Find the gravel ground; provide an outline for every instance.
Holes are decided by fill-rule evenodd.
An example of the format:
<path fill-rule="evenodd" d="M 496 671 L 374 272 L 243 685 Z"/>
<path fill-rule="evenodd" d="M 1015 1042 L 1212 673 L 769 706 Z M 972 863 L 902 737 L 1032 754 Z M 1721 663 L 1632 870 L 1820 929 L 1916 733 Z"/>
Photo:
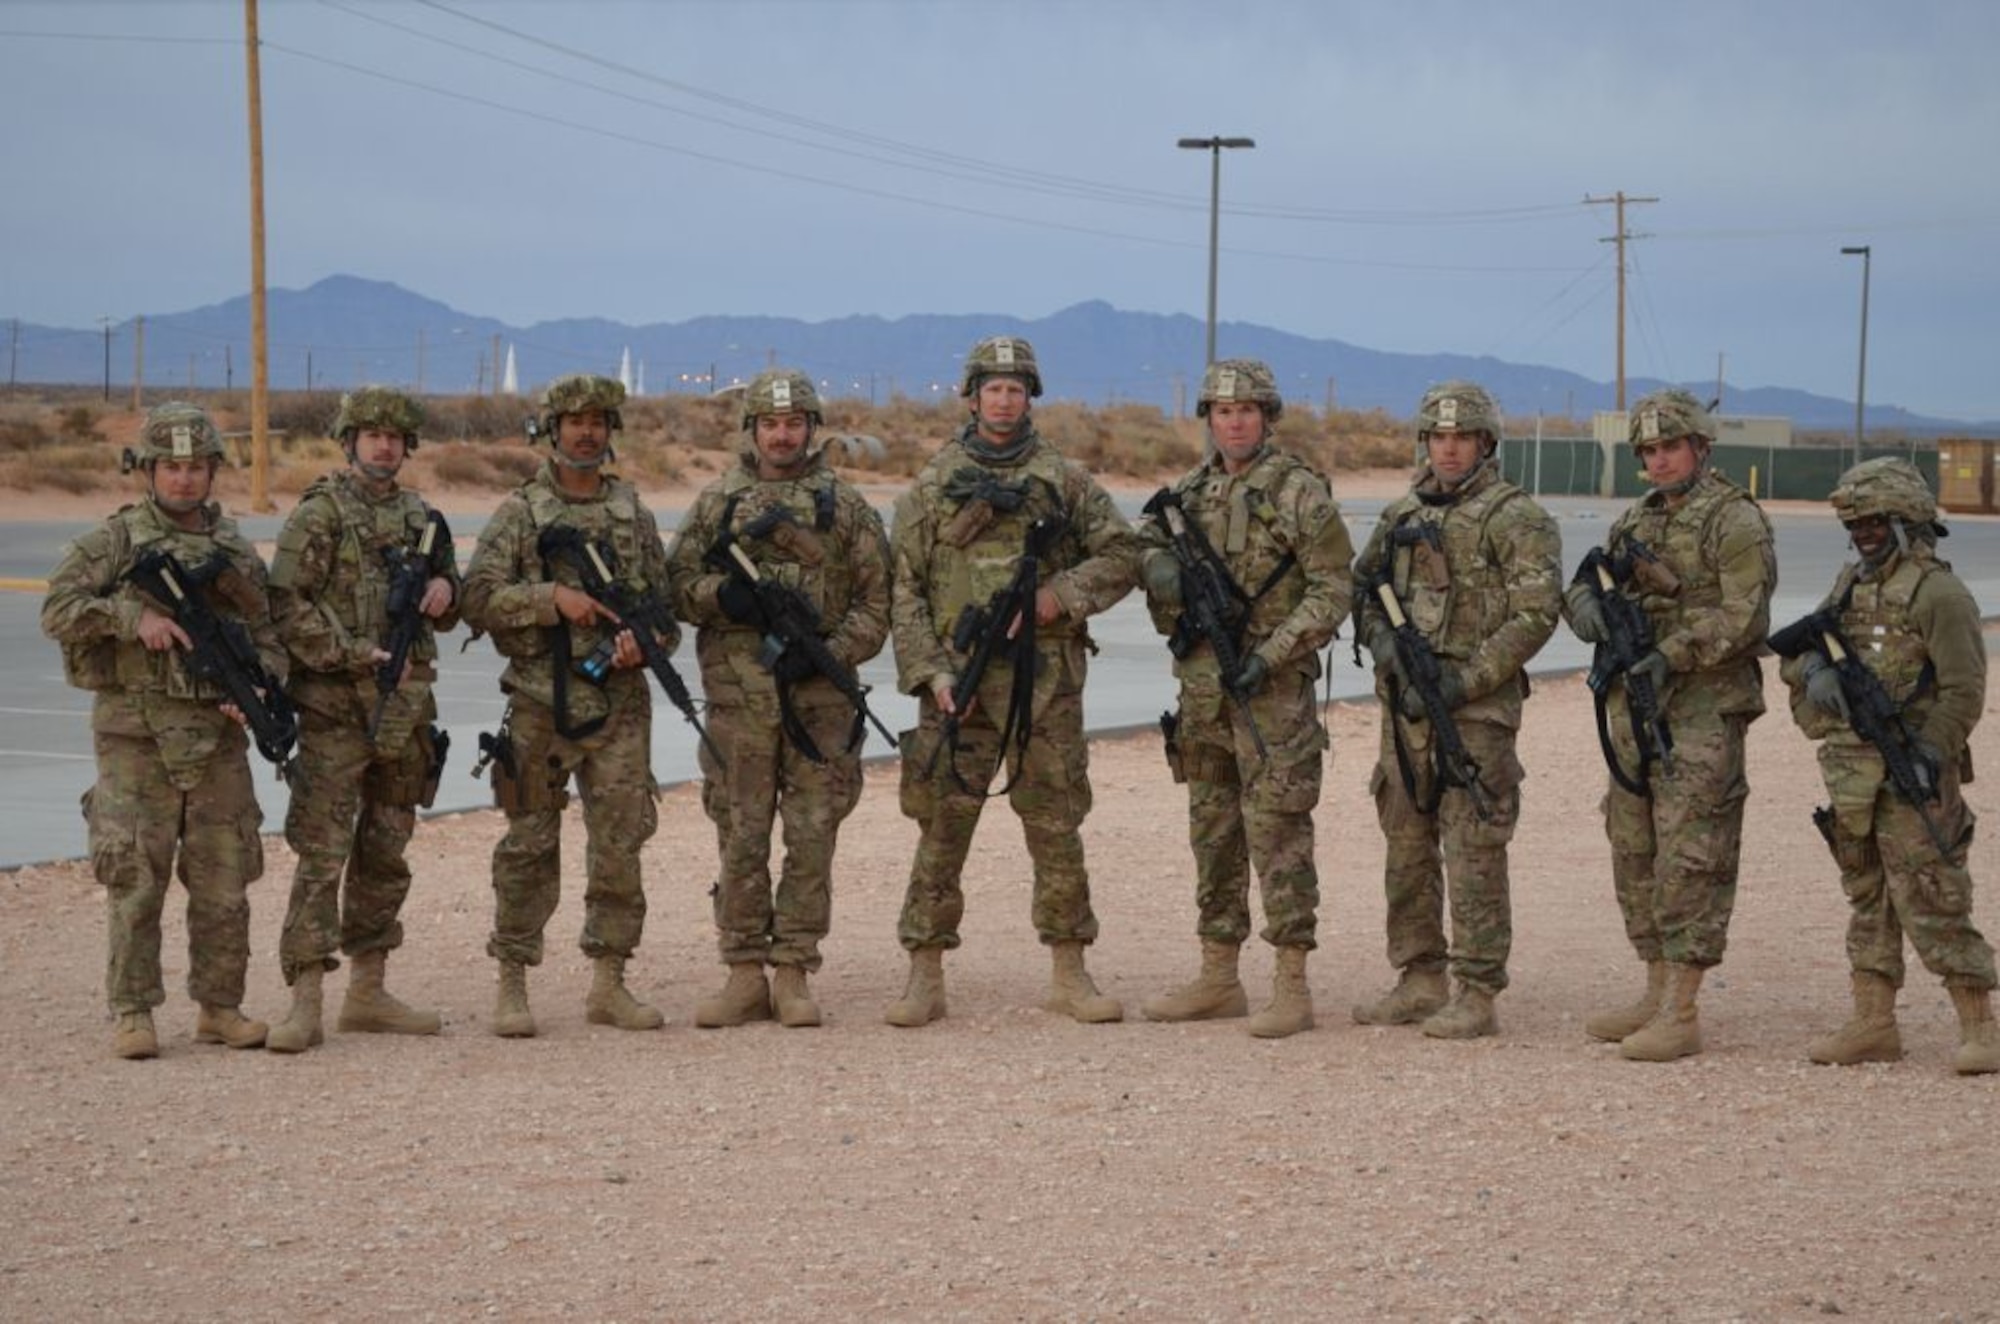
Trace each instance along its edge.
<path fill-rule="evenodd" d="M 877 767 L 843 839 L 819 1030 L 692 1030 L 692 1003 L 720 982 L 705 900 L 715 849 L 694 788 L 669 790 L 647 859 L 654 913 L 632 981 L 670 1015 L 665 1031 L 633 1035 L 584 1023 L 579 888 L 569 888 L 532 990 L 541 1039 L 492 1038 L 487 857 L 500 823 L 490 811 L 426 822 L 413 848 L 418 877 L 391 986 L 446 1016 L 441 1039 L 341 1036 L 298 1058 L 193 1045 L 181 925 L 170 917 L 160 1060 L 113 1061 L 101 1002 L 102 902 L 81 863 L 0 874 L 8 917 L 0 943 L 0 1319 L 385 1317 L 746 1320 L 809 1312 L 890 1319 L 1298 1318 L 1525 1319 L 1991 1319 L 2000 1314 L 2000 1236 L 1991 1189 L 2000 1158 L 2000 1081 L 1950 1075 L 1955 1026 L 1941 989 L 1912 962 L 1902 1064 L 1835 1070 L 1807 1065 L 1804 1046 L 1845 1013 L 1844 902 L 1806 814 L 1819 791 L 1810 751 L 1779 708 L 1753 728 L 1751 822 L 1731 951 L 1702 1000 L 1707 1053 L 1669 1066 L 1627 1063 L 1580 1031 L 1586 1013 L 1631 994 L 1641 974 L 1620 933 L 1596 803 L 1604 779 L 1580 680 L 1543 682 L 1527 711 L 1528 806 L 1515 850 L 1517 944 L 1498 1038 L 1462 1044 L 1351 1024 L 1347 1008 L 1384 987 L 1380 841 L 1364 791 L 1376 713 L 1365 704 L 1330 709 L 1336 753 L 1319 822 L 1324 944 L 1311 965 L 1320 1027 L 1283 1042 L 1252 1041 L 1240 1024 L 1078 1026 L 1038 1010 L 1047 967 L 1027 924 L 1026 861 L 1015 820 L 999 809 L 977 842 L 963 949 L 947 960 L 951 1017 L 917 1032 L 880 1023 L 906 968 L 892 932 L 915 833 L 897 811 L 893 765 Z M 1087 841 L 1104 933 L 1092 969 L 1129 1009 L 1193 970 L 1192 873 L 1179 798 L 1149 737 L 1099 741 Z M 274 1019 L 286 1003 L 274 956 L 292 857 L 272 838 L 268 875 L 253 889 L 255 948 L 247 1010 Z M 1990 830 L 1975 848 L 1975 878 L 2000 877 Z M 2000 772 L 1987 756 L 1971 799 L 1987 809 Z M 580 877 L 580 822 L 570 822 L 567 880 Z M 1261 947 L 1246 963 L 1260 996 L 1270 960 Z"/>

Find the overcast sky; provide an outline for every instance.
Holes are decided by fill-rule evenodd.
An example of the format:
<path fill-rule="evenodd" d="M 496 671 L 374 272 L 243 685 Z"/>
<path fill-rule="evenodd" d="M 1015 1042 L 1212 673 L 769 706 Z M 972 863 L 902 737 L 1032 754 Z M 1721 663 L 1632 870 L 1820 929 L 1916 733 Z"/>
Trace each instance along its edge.
<path fill-rule="evenodd" d="M 1247 321 L 1384 350 L 1465 352 L 1614 376 L 1615 268 L 1613 193 L 1659 199 L 1628 208 L 1628 373 L 1709 385 L 1721 355 L 1731 386 L 1789 386 L 1853 398 L 1864 264 L 1841 246 L 1872 246 L 1867 398 L 1945 417 L 2000 420 L 2000 3 L 1989 0 L 1682 0 L 1678 3 L 1283 0 L 264 0 L 261 11 L 269 282 L 293 288 L 339 272 L 391 281 L 464 310 L 517 323 L 591 315 L 641 323 L 729 313 L 806 317 L 992 312 L 1036 318 L 1082 300 L 1201 317 L 1205 308 L 1210 157 L 1175 146 L 1181 136 L 1254 137 L 1222 158 L 1220 319 Z M 74 327 L 217 302 L 248 289 L 244 6 L 236 0 L 0 0 L 0 85 L 6 89 L 0 316 Z"/>

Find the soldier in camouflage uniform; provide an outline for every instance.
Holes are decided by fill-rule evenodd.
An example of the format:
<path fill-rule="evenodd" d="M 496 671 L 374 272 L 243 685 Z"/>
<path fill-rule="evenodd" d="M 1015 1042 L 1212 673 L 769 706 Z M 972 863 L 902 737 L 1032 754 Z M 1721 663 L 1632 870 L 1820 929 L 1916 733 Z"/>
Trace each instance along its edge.
<path fill-rule="evenodd" d="M 1382 711 L 1379 756 L 1370 784 L 1387 847 L 1384 876 L 1389 962 L 1400 971 L 1397 986 L 1375 1002 L 1353 1008 L 1356 1022 L 1379 1025 L 1418 1023 L 1431 1038 L 1464 1039 L 1497 1033 L 1494 999 L 1505 987 L 1512 936 L 1508 848 L 1519 818 L 1523 773 L 1515 744 L 1529 684 L 1524 667 L 1552 634 L 1560 612 L 1561 541 L 1556 523 L 1534 499 L 1502 477 L 1497 455 L 1504 423 L 1489 393 L 1472 382 L 1451 381 L 1430 389 L 1419 404 L 1417 431 L 1426 460 L 1408 494 L 1387 506 L 1356 565 L 1356 636 L 1371 652 Z M 1440 662 L 1439 691 L 1476 770 L 1476 787 L 1447 786 L 1436 753 L 1436 735 L 1417 688 L 1401 669 L 1394 628 L 1377 584 L 1392 590 L 1401 611 Z M 1443 925 L 1447 885 L 1452 926 L 1448 945 Z M 1457 987 L 1447 1005 L 1447 962 Z"/>
<path fill-rule="evenodd" d="M 2000 1041 L 1990 1004 L 1996 980 L 1992 948 L 1971 921 L 1973 883 L 1965 867 L 1975 823 L 1959 789 L 1972 775 L 1967 740 L 1985 708 L 1987 660 L 1978 605 L 1935 547 L 1945 530 L 1922 474 L 1905 458 L 1865 460 L 1844 474 L 1830 499 L 1860 559 L 1842 568 L 1825 602 L 1860 661 L 1880 683 L 1912 735 L 1913 765 L 1936 799 L 1919 809 L 1896 794 L 1877 748 L 1856 734 L 1837 671 L 1816 648 L 1786 661 L 1780 671 L 1791 687 L 1793 716 L 1809 738 L 1821 741 L 1818 757 L 1832 804 L 1820 814 L 1851 910 L 1846 943 L 1852 974 L 1853 1013 L 1847 1023 L 1809 1049 L 1812 1061 L 1838 1065 L 1899 1059 L 1902 1049 L 1893 1009 L 1904 974 L 1902 938 L 1906 931 L 1924 966 L 1941 977 L 1961 1022 L 1961 1040 L 1954 1066 L 1961 1075 L 2000 1072 Z M 1952 850 L 1941 854 L 1923 814 Z"/>
<path fill-rule="evenodd" d="M 1647 988 L 1633 1004 L 1588 1018 L 1585 1031 L 1597 1039 L 1619 1042 L 1622 1057 L 1663 1062 L 1701 1051 L 1696 999 L 1706 970 L 1722 961 L 1735 896 L 1747 785 L 1743 745 L 1748 725 L 1765 711 L 1758 654 L 1767 631 L 1777 572 L 1770 524 L 1753 498 L 1707 464 L 1716 433 L 1709 412 L 1688 392 L 1672 388 L 1640 399 L 1630 415 L 1630 442 L 1653 489 L 1624 512 L 1611 529 L 1604 548 L 1614 559 L 1630 558 L 1633 572 L 1616 590 L 1635 601 L 1650 622 L 1655 647 L 1630 669 L 1651 683 L 1672 738 L 1672 757 L 1651 768 L 1648 794 L 1634 793 L 1613 776 L 1604 804 L 1616 891 L 1629 940 L 1647 968 Z M 1620 766 L 1645 768 L 1620 679 L 1607 699 L 1606 722 Z M 1602 606 L 1584 583 L 1565 590 L 1564 613 L 1578 637 L 1594 645 L 1608 638 Z"/>
<path fill-rule="evenodd" d="M 433 536 L 430 554 L 421 552 L 433 512 L 418 495 L 398 485 L 398 473 L 417 443 L 423 415 L 417 400 L 391 388 L 366 385 L 343 397 L 333 428 L 349 466 L 310 485 L 281 530 L 271 572 L 273 611 L 292 659 L 290 691 L 300 713 L 300 756 L 312 794 L 292 796 L 285 832 L 298 860 L 279 954 L 294 999 L 288 1014 L 266 1038 L 270 1050 L 296 1054 L 322 1042 L 321 980 L 343 950 L 355 963 L 337 1023 L 343 1032 L 437 1034 L 441 1021 L 434 1011 L 411 1009 L 383 987 L 387 955 L 403 942 L 399 914 L 412 880 L 405 853 L 435 760 L 435 631 L 455 627 L 460 583 L 450 539 Z M 376 683 L 377 670 L 390 659 L 389 591 L 394 573 L 405 557 L 420 557 L 429 576 L 417 604 L 419 623 L 399 686 L 383 698 Z"/>
<path fill-rule="evenodd" d="M 902 737 L 902 810 L 919 824 L 921 836 L 899 923 L 899 939 L 912 958 L 907 989 L 885 1016 L 891 1025 L 922 1026 L 946 1014 L 941 953 L 957 945 L 964 904 L 960 876 L 992 777 L 1007 762 L 1010 804 L 1021 821 L 1034 868 L 1032 918 L 1042 942 L 1052 950 L 1053 978 L 1046 1009 L 1089 1023 L 1121 1020 L 1122 1005 L 1098 992 L 1085 967 L 1084 948 L 1097 937 L 1079 829 L 1091 805 L 1081 701 L 1090 642 L 1085 620 L 1123 598 L 1133 585 L 1138 539 L 1086 469 L 1062 456 L 1034 430 L 1030 403 L 1043 389 L 1032 347 L 1024 339 L 1002 336 L 979 341 L 965 361 L 960 394 L 970 402 L 971 420 L 924 468 L 896 506 L 892 530 L 892 627 L 900 686 L 919 701 L 919 727 Z M 966 654 L 954 646 L 954 626 L 966 609 L 982 606 L 1014 580 L 1032 523 L 1050 520 L 1061 533 L 1045 562 L 1034 605 L 1035 663 L 1030 711 L 1015 714 L 1031 731 L 1024 752 L 1002 750 L 1015 669 L 1004 657 L 994 663 L 965 711 L 956 711 L 961 739 L 953 749 L 943 737 Z"/>
<path fill-rule="evenodd" d="M 579 374 L 557 379 L 543 392 L 540 428 L 554 449 L 537 474 L 505 498 L 482 531 L 465 577 L 463 617 L 474 629 L 489 633 L 508 663 L 500 684 L 510 698 L 491 771 L 495 797 L 509 824 L 492 857 L 497 916 L 487 949 L 500 965 L 493 1029 L 501 1037 L 532 1037 L 537 1031 L 526 993 L 526 969 L 542 961 L 544 927 L 559 903 L 560 827 L 572 776 L 581 795 L 588 848 L 582 951 L 594 962 L 594 979 L 586 1001 L 587 1020 L 634 1031 L 663 1025 L 659 1010 L 632 997 L 623 973 L 642 936 L 646 907 L 639 852 L 657 828 L 656 786 L 650 769 L 651 693 L 641 650 L 610 607 L 586 594 L 571 563 L 542 557 L 540 537 L 553 527 L 573 528 L 612 553 L 619 578 L 642 596 L 666 593 L 669 575 L 655 520 L 630 484 L 606 471 L 626 392 L 615 379 Z M 580 670 L 603 645 L 610 663 L 594 681 Z M 678 645 L 674 628 L 662 643 Z"/>
<path fill-rule="evenodd" d="M 148 493 L 69 545 L 51 576 L 41 615 L 42 630 L 61 645 L 67 681 L 93 693 L 92 725 L 98 777 L 82 800 L 95 876 L 106 892 L 109 946 L 106 995 L 116 1022 L 112 1051 L 121 1058 L 152 1058 L 159 1048 L 150 1009 L 164 1002 L 159 921 L 175 873 L 188 893 L 189 995 L 200 1005 L 195 1041 L 249 1049 L 263 1044 L 267 1026 L 240 1013 L 250 946 L 247 884 L 262 874 L 261 811 L 254 792 L 241 718 L 213 684 L 192 677 L 182 655 L 191 640 L 163 607 L 142 596 L 124 578 L 142 553 L 164 550 L 191 573 L 213 557 L 227 558 L 228 570 L 202 590 L 217 614 L 247 627 L 266 672 L 282 679 L 285 654 L 271 621 L 262 561 L 209 496 L 224 447 L 210 417 L 196 405 L 174 402 L 154 408 L 145 420 L 137 457 L 147 476 Z"/>
<path fill-rule="evenodd" d="M 815 1026 L 821 1018 L 806 979 L 822 965 L 819 945 L 830 929 L 832 864 L 839 826 L 857 804 L 862 786 L 860 713 L 797 647 L 769 652 L 763 610 L 748 573 L 732 566 L 732 545 L 756 563 L 757 578 L 798 591 L 817 614 L 826 649 L 849 670 L 879 653 L 887 637 L 889 617 L 888 547 L 881 520 L 854 487 L 841 481 L 812 442 L 823 415 L 812 381 L 797 370 L 776 368 L 757 375 L 748 388 L 741 421 L 747 437 L 740 464 L 701 492 L 668 549 L 677 615 L 694 625 L 712 736 L 727 755 L 726 768 L 702 748 L 703 806 L 717 827 L 721 866 L 714 907 L 727 983 L 695 1010 L 698 1027 L 734 1026 L 775 1015 L 787 1027 Z M 783 819 L 784 859 L 774 892 L 770 864 L 773 818 Z M 770 987 L 764 965 L 776 967 Z"/>
<path fill-rule="evenodd" d="M 1213 444 L 1211 455 L 1151 505 L 1140 574 L 1156 626 L 1170 638 L 1180 695 L 1168 754 L 1177 780 L 1188 785 L 1190 842 L 1195 856 L 1201 969 L 1192 981 L 1142 1006 L 1148 1019 L 1170 1021 L 1245 1016 L 1249 1006 L 1238 972 L 1239 949 L 1250 933 L 1249 882 L 1254 861 L 1266 920 L 1261 936 L 1277 950 L 1271 998 L 1248 1023 L 1250 1034 L 1273 1039 L 1311 1027 L 1314 1013 L 1306 975 L 1307 954 L 1315 947 L 1318 897 L 1312 813 L 1319 800 L 1327 737 L 1313 702 L 1321 649 L 1350 609 L 1351 538 L 1323 477 L 1270 442 L 1284 403 L 1267 364 L 1235 358 L 1211 364 L 1203 375 L 1197 406 Z M 1174 507 L 1208 547 L 1243 603 L 1239 670 L 1224 676 L 1213 646 L 1193 632 L 1166 512 Z"/>

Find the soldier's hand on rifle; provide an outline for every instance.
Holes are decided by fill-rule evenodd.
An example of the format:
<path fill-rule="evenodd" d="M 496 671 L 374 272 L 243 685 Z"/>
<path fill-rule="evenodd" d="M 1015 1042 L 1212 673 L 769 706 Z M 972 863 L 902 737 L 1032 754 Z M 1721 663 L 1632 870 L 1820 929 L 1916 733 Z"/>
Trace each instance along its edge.
<path fill-rule="evenodd" d="M 391 659 L 391 653 L 379 647 L 371 647 L 368 661 L 370 668 L 377 668 Z M 398 688 L 407 682 L 413 666 L 413 659 L 406 656 L 401 672 L 397 680 Z"/>
<path fill-rule="evenodd" d="M 735 623 L 762 629 L 767 625 L 754 586 L 737 577 L 732 576 L 725 579 L 716 592 L 717 607 L 727 619 Z"/>
<path fill-rule="evenodd" d="M 963 714 L 958 711 L 953 698 L 953 692 L 956 682 L 953 676 L 946 674 L 936 677 L 931 683 L 932 695 L 941 712 L 947 716 L 955 715 L 964 716 L 968 715 L 976 705 L 976 698 L 968 704 Z"/>
<path fill-rule="evenodd" d="M 136 632 L 139 641 L 150 651 L 167 651 L 177 647 L 184 650 L 192 649 L 192 640 L 172 618 L 150 606 L 142 606 Z"/>
<path fill-rule="evenodd" d="M 1051 588 L 1044 586 L 1038 588 L 1036 599 L 1036 625 L 1046 626 L 1061 618 L 1065 613 L 1059 598 Z"/>
<path fill-rule="evenodd" d="M 1370 617 L 1371 622 L 1364 642 L 1372 658 L 1375 673 L 1379 676 L 1391 671 L 1406 687 L 1408 683 L 1396 645 L 1394 629 L 1380 616 Z"/>
<path fill-rule="evenodd" d="M 434 619 L 446 613 L 452 605 L 454 598 L 453 588 L 450 580 L 442 576 L 435 576 L 428 580 L 418 608 L 421 614 Z"/>
<path fill-rule="evenodd" d="M 618 632 L 614 638 L 612 662 L 614 669 L 633 669 L 645 665 L 644 653 L 630 628 Z"/>
<path fill-rule="evenodd" d="M 1439 696 L 1447 711 L 1455 711 L 1464 705 L 1466 692 L 1462 676 L 1455 667 L 1441 665 L 1439 677 Z M 1401 688 L 1399 705 L 1404 716 L 1413 721 L 1425 719 L 1428 715 L 1421 693 L 1415 685 L 1405 683 Z"/>
<path fill-rule="evenodd" d="M 622 624 L 616 613 L 581 590 L 568 585 L 556 584 L 553 593 L 554 605 L 559 615 L 573 626 L 585 626 L 601 621 L 613 624 Z"/>
<path fill-rule="evenodd" d="M 1184 602 L 1179 563 L 1169 554 L 1157 551 L 1148 554 L 1142 562 L 1141 580 L 1145 593 L 1155 605 L 1163 607 L 1178 607 Z"/>
<path fill-rule="evenodd" d="M 1646 679 L 1650 682 L 1656 695 L 1663 690 L 1671 673 L 1670 662 L 1659 649 L 1652 649 L 1630 667 L 1628 677 L 1634 679 Z"/>
<path fill-rule="evenodd" d="M 1225 679 L 1231 693 L 1240 698 L 1249 698 L 1262 690 L 1269 676 L 1269 664 L 1259 655 L 1251 653 L 1234 676 Z"/>
<path fill-rule="evenodd" d="M 1608 642 L 1609 632 L 1602 605 L 1590 588 L 1582 584 L 1573 584 L 1565 592 L 1565 601 L 1573 633 L 1585 643 L 1598 644 Z"/>
<path fill-rule="evenodd" d="M 796 647 L 787 647 L 774 659 L 770 671 L 776 680 L 794 684 L 807 680 L 818 674 L 817 668 L 803 649 Z"/>
<path fill-rule="evenodd" d="M 1850 721 L 1850 708 L 1836 668 L 1815 653 L 1807 659 L 1803 670 L 1804 686 L 1809 699 L 1820 708 L 1844 721 Z"/>
<path fill-rule="evenodd" d="M 1923 736 L 1919 735 L 1911 739 L 1911 762 L 1921 794 L 1927 800 L 1936 797 L 1942 763 L 1942 755 L 1936 746 Z"/>

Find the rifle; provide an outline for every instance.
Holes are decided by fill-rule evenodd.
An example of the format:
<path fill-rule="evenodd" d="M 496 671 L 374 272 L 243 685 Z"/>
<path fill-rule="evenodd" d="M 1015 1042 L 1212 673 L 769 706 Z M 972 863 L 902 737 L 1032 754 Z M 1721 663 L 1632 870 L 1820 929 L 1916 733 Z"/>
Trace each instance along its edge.
<path fill-rule="evenodd" d="M 1833 667 L 1848 707 L 1848 722 L 1855 735 L 1872 745 L 1882 760 L 1893 791 L 1916 813 L 1941 858 L 1951 861 L 1954 850 L 1926 808 L 1940 800 L 1934 771 L 1920 769 L 1915 735 L 1880 680 L 1860 659 L 1839 623 L 1840 607 L 1825 606 L 1772 634 L 1767 642 L 1778 656 L 1790 659 L 1814 650 Z"/>
<path fill-rule="evenodd" d="M 432 509 L 415 549 L 387 545 L 381 550 L 391 576 L 385 609 L 389 630 L 386 647 L 389 657 L 377 666 L 374 677 L 379 696 L 366 730 L 371 743 L 375 740 L 390 699 L 400 685 L 412 647 L 421 634 L 423 619 L 421 604 L 431 578 L 442 572 L 444 550 L 450 546 L 451 534 L 442 513 Z"/>
<path fill-rule="evenodd" d="M 618 578 L 616 556 L 609 547 L 592 541 L 579 529 L 565 525 L 550 525 L 538 536 L 538 551 L 545 562 L 560 561 L 573 566 L 587 595 L 613 610 L 622 629 L 630 631 L 647 665 L 669 700 L 695 730 L 701 742 L 720 766 L 724 758 L 701 722 L 687 686 L 673 666 L 661 637 L 665 612 L 657 594 L 640 594 Z M 576 666 L 587 678 L 599 683 L 610 672 L 616 631 Z"/>
<path fill-rule="evenodd" d="M 288 695 L 263 666 L 248 630 L 241 621 L 219 616 L 201 591 L 233 568 L 227 557 L 217 552 L 192 568 L 184 568 L 170 550 L 158 549 L 140 553 L 124 577 L 170 616 L 191 641 L 184 662 L 193 678 L 217 685 L 243 716 L 261 755 L 275 765 L 281 778 L 298 791 L 304 788 L 304 777 L 294 750 L 298 739 L 298 715 Z"/>
<path fill-rule="evenodd" d="M 1587 683 L 1592 693 L 1601 750 L 1614 780 L 1631 795 L 1649 796 L 1651 766 L 1656 762 L 1670 770 L 1674 737 L 1660 709 L 1660 699 L 1649 677 L 1631 674 L 1631 668 L 1655 648 L 1652 625 L 1640 604 L 1620 589 L 1631 580 L 1638 561 L 1657 561 L 1657 555 L 1634 538 L 1623 555 L 1613 555 L 1602 548 L 1592 548 L 1585 556 L 1572 581 L 1586 587 L 1601 608 L 1608 638 L 1595 646 Z M 1637 773 L 1628 773 L 1619 762 L 1609 731 L 1607 700 L 1612 684 L 1623 678 L 1632 734 L 1641 756 Z"/>
<path fill-rule="evenodd" d="M 867 703 L 868 688 L 833 655 L 820 632 L 821 617 L 810 601 L 797 589 L 765 577 L 735 539 L 727 544 L 730 571 L 746 579 L 754 590 L 767 627 L 759 662 L 768 671 L 774 671 L 781 657 L 796 650 L 819 675 L 830 681 L 855 709 L 856 719 L 848 748 L 851 753 L 865 737 L 864 719 L 873 725 L 893 749 L 897 742 Z M 825 761 L 789 705 L 787 681 L 779 680 L 778 687 L 786 723 L 797 746 L 814 762 Z"/>
<path fill-rule="evenodd" d="M 984 605 L 967 604 L 954 626 L 951 647 L 968 658 L 950 692 L 953 710 L 944 715 L 940 742 L 933 749 L 924 776 L 933 776 L 939 756 L 949 748 L 952 778 L 963 792 L 987 798 L 1007 794 L 1019 776 L 1019 762 L 998 792 L 973 791 L 958 770 L 957 755 L 963 717 L 974 702 L 985 674 L 996 659 L 1010 660 L 1014 666 L 1008 709 L 999 733 L 1002 758 L 1010 741 L 1023 757 L 1032 731 L 1033 692 L 1037 657 L 1035 649 L 1036 611 L 1040 566 L 1066 527 L 1060 518 L 1036 518 L 1026 529 L 1023 554 L 1009 583 L 993 593 Z"/>
<path fill-rule="evenodd" d="M 1168 645 L 1175 659 L 1185 659 L 1202 642 L 1207 642 L 1216 660 L 1225 690 L 1230 694 L 1244 718 L 1261 760 L 1268 762 L 1269 750 L 1254 717 L 1248 695 L 1231 687 L 1243 664 L 1240 642 L 1250 614 L 1250 601 L 1198 526 L 1187 522 L 1181 494 L 1164 487 L 1148 501 L 1141 512 L 1153 518 L 1168 535 L 1172 553 L 1181 571 L 1185 603 Z"/>
<path fill-rule="evenodd" d="M 1390 676 L 1391 728 L 1400 773 L 1407 793 L 1425 816 L 1435 813 L 1448 786 L 1465 789 L 1481 822 L 1491 821 L 1491 798 L 1481 779 L 1481 770 L 1465 745 L 1462 734 L 1442 696 L 1442 667 L 1429 643 L 1407 617 L 1391 583 L 1386 562 L 1380 572 L 1364 581 L 1363 589 L 1377 598 L 1393 631 L 1400 674 Z M 1400 693 L 1404 679 L 1418 694 L 1433 733 L 1433 762 L 1435 776 L 1429 796 L 1420 797 L 1400 725 Z"/>

